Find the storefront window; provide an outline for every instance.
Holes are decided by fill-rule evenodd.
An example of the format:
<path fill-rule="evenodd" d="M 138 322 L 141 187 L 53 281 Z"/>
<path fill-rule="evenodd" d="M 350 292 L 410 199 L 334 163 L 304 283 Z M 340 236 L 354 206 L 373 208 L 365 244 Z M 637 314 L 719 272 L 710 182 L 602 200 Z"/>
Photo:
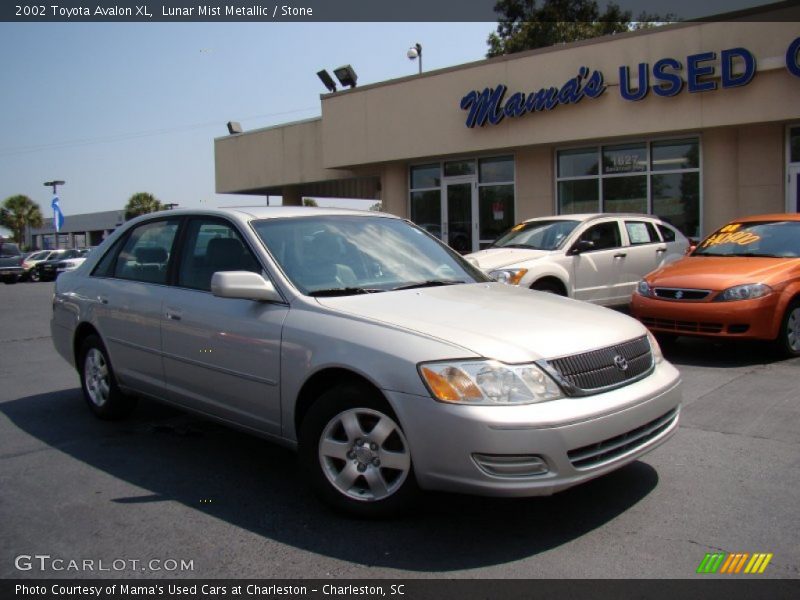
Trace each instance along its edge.
<path fill-rule="evenodd" d="M 800 127 L 795 127 L 790 129 L 790 162 L 800 162 Z"/>
<path fill-rule="evenodd" d="M 647 176 L 629 176 L 623 177 L 604 178 L 602 183 L 604 204 L 604 211 L 616 213 L 647 213 Z"/>
<path fill-rule="evenodd" d="M 699 172 L 681 173 L 651 175 L 651 191 L 653 202 L 653 208 L 652 212 L 694 238 L 699 236 Z"/>
<path fill-rule="evenodd" d="M 558 183 L 560 208 L 560 214 L 594 213 L 599 211 L 599 192 L 598 181 L 595 179 L 582 179 L 584 180 L 563 181 Z"/>
<path fill-rule="evenodd" d="M 411 192 L 411 220 L 427 231 L 441 238 L 441 193 L 438 189 L 434 190 Z"/>
<path fill-rule="evenodd" d="M 623 144 L 625 145 L 607 146 L 603 148 L 603 174 L 622 174 L 638 172 L 642 172 L 647 170 L 647 152 L 645 144 Z"/>
<path fill-rule="evenodd" d="M 658 171 L 699 168 L 699 142 L 695 139 L 688 139 L 686 140 L 674 140 L 653 142 L 651 147 L 652 151 L 652 171 Z"/>
<path fill-rule="evenodd" d="M 557 179 L 558 211 L 561 215 L 587 212 L 621 212 L 650 213 L 661 217 L 692 237 L 700 236 L 700 151 L 698 138 L 679 139 L 629 143 L 564 150 L 557 153 Z M 602 156 L 602 173 L 597 173 L 597 158 Z"/>
<path fill-rule="evenodd" d="M 440 186 L 441 169 L 439 164 L 430 164 L 411 167 L 411 189 L 432 188 Z"/>
<path fill-rule="evenodd" d="M 479 164 L 479 183 L 487 183 L 514 182 L 514 160 L 513 156 L 502 157 L 480 159 Z"/>
<path fill-rule="evenodd" d="M 515 224 L 514 215 L 514 191 L 512 185 L 486 185 L 479 188 L 479 197 L 480 239 L 484 241 L 496 239 Z"/>
<path fill-rule="evenodd" d="M 468 175 L 473 175 L 475 172 L 475 160 L 463 160 L 461 161 L 452 161 L 444 163 L 444 173 L 445 177 L 450 177 Z"/>
<path fill-rule="evenodd" d="M 598 153 L 596 148 L 588 148 L 590 149 L 567 150 L 558 152 L 558 177 L 574 177 L 598 175 Z"/>

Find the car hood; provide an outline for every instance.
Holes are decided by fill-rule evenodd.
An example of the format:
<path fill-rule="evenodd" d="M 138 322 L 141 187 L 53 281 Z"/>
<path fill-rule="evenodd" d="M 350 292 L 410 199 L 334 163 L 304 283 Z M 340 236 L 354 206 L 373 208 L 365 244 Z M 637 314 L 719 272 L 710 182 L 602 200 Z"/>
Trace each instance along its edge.
<path fill-rule="evenodd" d="M 708 289 L 718 291 L 737 285 L 751 283 L 764 283 L 774 285 L 792 276 L 796 277 L 800 276 L 800 258 L 731 257 L 690 256 L 664 266 L 647 275 L 646 279 L 651 286 L 697 289 Z"/>
<path fill-rule="evenodd" d="M 480 356 L 511 363 L 519 363 L 580 353 L 636 338 L 646 334 L 644 327 L 632 318 L 612 310 L 554 295 L 497 283 L 475 283 L 341 297 L 317 298 L 318 303 L 326 308 L 431 336 L 460 347 Z"/>
<path fill-rule="evenodd" d="M 482 270 L 487 272 L 492 270 L 522 263 L 527 261 L 544 257 L 553 253 L 551 251 L 519 248 L 491 248 L 483 250 L 468 255 L 464 257 Z"/>

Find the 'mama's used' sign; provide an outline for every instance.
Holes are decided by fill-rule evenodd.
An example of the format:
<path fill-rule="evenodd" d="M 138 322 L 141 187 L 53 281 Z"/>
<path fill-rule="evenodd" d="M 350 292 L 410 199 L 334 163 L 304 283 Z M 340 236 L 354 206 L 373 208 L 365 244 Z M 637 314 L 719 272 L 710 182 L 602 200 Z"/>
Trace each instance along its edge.
<path fill-rule="evenodd" d="M 646 97 L 651 90 L 656 96 L 669 97 L 677 95 L 686 87 L 690 93 L 704 92 L 724 88 L 744 86 L 751 82 L 756 72 L 756 60 L 751 51 L 738 47 L 721 51 L 719 58 L 719 76 L 716 67 L 717 54 L 713 51 L 686 56 L 685 80 L 681 73 L 685 70 L 682 62 L 673 58 L 664 58 L 651 65 L 644 62 L 638 64 L 637 71 L 638 83 L 634 89 L 629 67 L 625 65 L 619 67 L 619 92 L 622 98 L 629 101 L 639 101 Z M 515 92 L 506 99 L 508 88 L 502 84 L 480 91 L 470 91 L 461 99 L 460 108 L 467 111 L 466 126 L 470 128 L 487 125 L 497 125 L 506 118 L 520 117 L 529 113 L 551 110 L 559 105 L 576 104 L 584 98 L 598 98 L 607 90 L 602 72 L 581 67 L 576 76 L 568 80 L 560 87 L 543 88 L 531 93 Z M 786 52 L 786 68 L 793 76 L 800 77 L 800 36 L 790 44 Z"/>

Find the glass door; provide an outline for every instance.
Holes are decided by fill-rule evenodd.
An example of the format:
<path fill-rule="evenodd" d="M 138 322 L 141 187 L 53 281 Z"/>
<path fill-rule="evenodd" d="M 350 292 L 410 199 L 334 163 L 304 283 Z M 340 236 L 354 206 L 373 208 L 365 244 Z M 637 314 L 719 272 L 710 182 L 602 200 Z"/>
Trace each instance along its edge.
<path fill-rule="evenodd" d="M 788 168 L 788 184 L 786 209 L 788 213 L 800 212 L 800 164 L 795 165 L 790 165 Z"/>
<path fill-rule="evenodd" d="M 477 197 L 475 192 L 476 188 L 476 178 L 472 177 L 446 181 L 444 190 L 445 200 L 442 205 L 443 240 L 452 248 L 458 252 L 464 254 L 478 250 L 478 240 L 475 234 L 478 228 L 476 207 Z"/>

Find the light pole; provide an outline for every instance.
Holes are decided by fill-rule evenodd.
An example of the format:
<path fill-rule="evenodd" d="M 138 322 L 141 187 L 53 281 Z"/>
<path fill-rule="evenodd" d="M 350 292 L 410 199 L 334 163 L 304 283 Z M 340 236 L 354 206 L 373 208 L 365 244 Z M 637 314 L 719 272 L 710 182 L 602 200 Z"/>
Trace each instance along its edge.
<path fill-rule="evenodd" d="M 56 196 L 57 194 L 57 186 L 62 185 L 64 185 L 66 182 L 62 180 L 54 180 L 45 182 L 44 183 L 45 186 L 52 187 L 53 195 Z"/>
<path fill-rule="evenodd" d="M 63 185 L 67 182 L 63 180 L 53 180 L 44 182 L 44 186 L 52 187 L 53 197 L 53 206 L 54 212 L 53 221 L 55 233 L 54 232 L 55 248 L 58 248 L 59 244 L 59 236 L 60 226 L 57 220 L 59 216 L 55 213 L 57 205 L 57 189 L 59 185 Z M 60 206 L 57 211 L 60 215 Z M 61 218 L 63 221 L 63 216 Z"/>
<path fill-rule="evenodd" d="M 408 49 L 407 53 L 407 57 L 412 61 L 418 59 L 419 74 L 423 73 L 422 72 L 422 46 L 420 43 L 416 43 L 416 44 Z"/>

